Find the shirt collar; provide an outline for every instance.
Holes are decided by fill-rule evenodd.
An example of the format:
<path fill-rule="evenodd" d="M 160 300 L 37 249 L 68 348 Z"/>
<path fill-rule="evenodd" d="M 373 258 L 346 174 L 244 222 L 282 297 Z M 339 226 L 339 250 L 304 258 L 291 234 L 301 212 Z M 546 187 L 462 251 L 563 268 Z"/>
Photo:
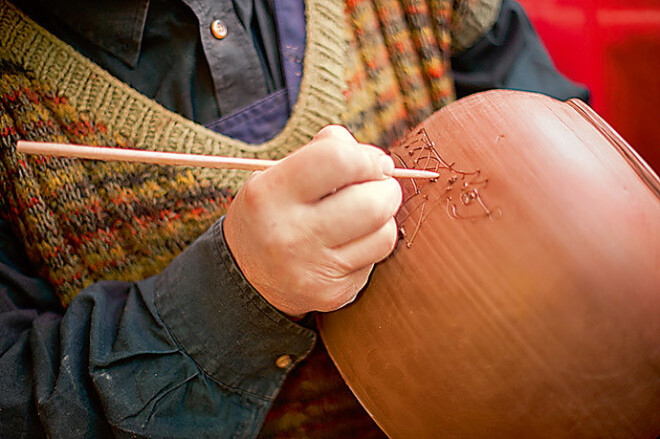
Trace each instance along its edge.
<path fill-rule="evenodd" d="M 149 0 L 50 0 L 43 3 L 51 12 L 84 37 L 132 67 L 136 66 L 139 56 L 149 3 Z"/>

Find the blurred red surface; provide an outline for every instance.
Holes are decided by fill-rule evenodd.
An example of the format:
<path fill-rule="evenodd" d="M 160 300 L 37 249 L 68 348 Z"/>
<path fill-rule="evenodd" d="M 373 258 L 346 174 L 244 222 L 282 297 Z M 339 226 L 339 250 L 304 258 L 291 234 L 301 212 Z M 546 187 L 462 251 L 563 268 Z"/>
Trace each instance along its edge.
<path fill-rule="evenodd" d="M 660 170 L 660 59 L 660 0 L 519 0 L 550 53 L 558 69 L 568 77 L 587 86 L 591 93 L 590 105 L 628 141 L 656 171 Z"/>

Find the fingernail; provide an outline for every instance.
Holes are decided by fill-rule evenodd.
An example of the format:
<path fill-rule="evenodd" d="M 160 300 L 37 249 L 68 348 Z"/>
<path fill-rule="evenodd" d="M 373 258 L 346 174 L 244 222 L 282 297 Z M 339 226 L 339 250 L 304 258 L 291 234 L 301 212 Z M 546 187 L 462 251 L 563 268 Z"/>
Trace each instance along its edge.
<path fill-rule="evenodd" d="M 384 175 L 389 176 L 393 175 L 394 167 L 394 163 L 391 157 L 386 155 L 383 155 L 379 157 L 381 168 Z"/>

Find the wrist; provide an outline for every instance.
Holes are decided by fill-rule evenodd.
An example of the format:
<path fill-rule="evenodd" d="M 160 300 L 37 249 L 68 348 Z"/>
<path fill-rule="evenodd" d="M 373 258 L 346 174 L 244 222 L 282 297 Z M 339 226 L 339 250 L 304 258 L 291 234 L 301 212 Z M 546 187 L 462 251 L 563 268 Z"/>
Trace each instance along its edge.
<path fill-rule="evenodd" d="M 239 236 L 247 232 L 240 219 L 233 217 L 232 212 L 228 212 L 224 220 L 223 227 L 223 235 L 226 246 L 236 266 L 244 278 L 259 295 L 275 309 L 294 322 L 302 319 L 308 314 L 309 310 L 305 310 L 301 307 L 291 303 L 284 298 L 282 293 L 266 284 L 262 281 L 260 268 L 249 262 L 255 258 L 250 258 L 249 250 L 240 245 L 241 240 Z"/>
<path fill-rule="evenodd" d="M 288 319 L 275 309 L 258 294 L 241 274 L 227 247 L 222 230 L 222 219 L 192 244 L 159 275 L 156 281 L 156 307 L 166 326 L 183 350 L 189 355 L 209 374 L 224 385 L 267 397 L 271 397 L 278 387 L 284 375 L 296 363 L 305 358 L 315 341 L 315 334 Z M 278 366 L 276 360 L 285 353 L 296 360 L 284 369 Z"/>

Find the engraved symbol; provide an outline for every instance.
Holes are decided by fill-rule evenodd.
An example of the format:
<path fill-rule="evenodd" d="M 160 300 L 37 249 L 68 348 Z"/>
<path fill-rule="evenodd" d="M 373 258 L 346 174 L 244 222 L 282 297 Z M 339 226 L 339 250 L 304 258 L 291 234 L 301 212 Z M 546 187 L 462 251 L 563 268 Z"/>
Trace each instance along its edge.
<path fill-rule="evenodd" d="M 446 212 L 452 219 L 461 220 L 496 219 L 502 216 L 502 211 L 498 208 L 491 209 L 484 200 L 482 192 L 488 186 L 488 179 L 481 175 L 481 171 L 477 169 L 469 172 L 458 169 L 455 164 L 446 162 L 437 151 L 434 144 L 429 138 L 424 126 L 420 126 L 414 134 L 407 138 L 403 146 L 409 158 L 407 162 L 400 154 L 392 153 L 393 157 L 400 162 L 400 166 L 434 171 L 440 174 L 440 178 L 425 182 L 419 182 L 412 178 L 402 182 L 404 193 L 404 201 L 397 217 L 400 226 L 400 235 L 409 249 L 418 235 L 423 224 L 434 209 L 439 205 L 445 205 Z M 403 225 L 414 212 L 418 217 L 412 233 L 408 234 Z M 428 191 L 429 185 L 440 184 L 445 181 L 444 190 Z"/>

